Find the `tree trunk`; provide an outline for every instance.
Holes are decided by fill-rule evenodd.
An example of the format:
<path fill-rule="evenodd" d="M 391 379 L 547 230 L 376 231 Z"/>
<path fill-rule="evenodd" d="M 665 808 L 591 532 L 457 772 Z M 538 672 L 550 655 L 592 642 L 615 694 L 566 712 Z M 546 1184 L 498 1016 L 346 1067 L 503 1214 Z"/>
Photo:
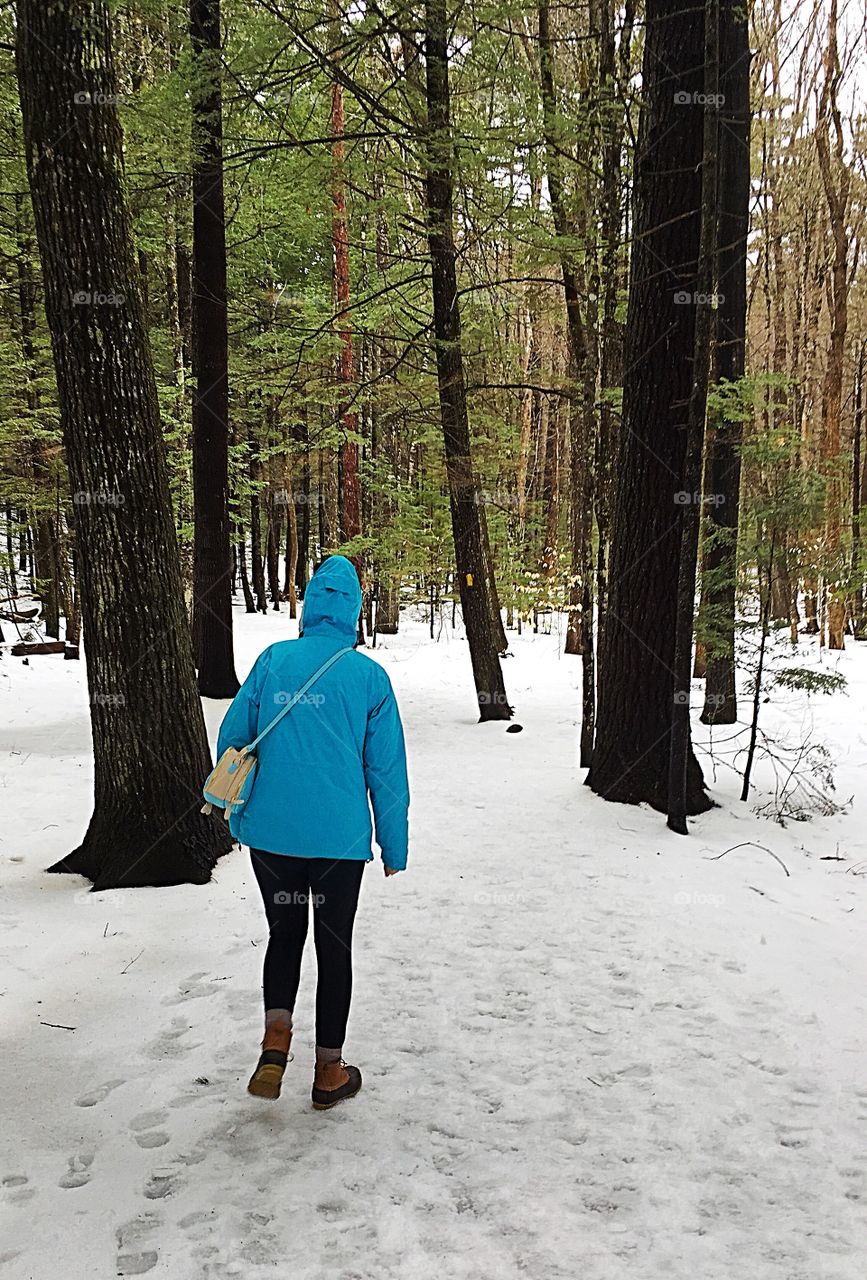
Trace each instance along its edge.
<path fill-rule="evenodd" d="M 246 539 L 244 529 L 242 525 L 238 531 L 238 541 L 236 547 L 236 560 L 239 572 L 246 613 L 251 614 L 256 612 L 256 607 L 250 585 L 246 554 Z"/>
<path fill-rule="evenodd" d="M 853 610 L 853 627 L 856 638 L 862 638 L 864 619 L 864 598 L 863 577 L 861 564 L 862 526 L 861 510 L 864 495 L 862 491 L 863 477 L 862 472 L 865 350 L 867 346 L 861 342 L 855 374 L 854 391 L 852 483 L 852 551 L 851 555 L 852 577 L 855 582 Z"/>
<path fill-rule="evenodd" d="M 746 13 L 735 0 L 720 0 L 720 92 L 723 100 L 719 118 L 719 230 L 717 339 L 716 356 L 718 381 L 738 382 L 744 377 L 747 304 L 746 273 L 750 178 L 749 32 Z M 735 618 L 742 426 L 735 412 L 730 420 L 720 416 L 715 425 L 707 471 L 710 502 L 706 505 L 708 531 L 705 542 L 702 609 L 712 620 L 713 643 L 708 648 L 703 724 L 732 724 L 738 719 L 735 674 Z"/>
<path fill-rule="evenodd" d="M 14 601 L 18 593 L 17 584 L 16 561 L 14 538 L 14 525 L 13 508 L 8 501 L 5 505 L 5 534 L 10 607 L 14 608 Z"/>
<path fill-rule="evenodd" d="M 211 764 L 196 684 L 190 635 L 183 599 L 156 389 L 125 184 L 108 6 L 101 0 L 68 0 L 64 5 L 21 0 L 18 12 L 18 71 L 27 158 L 60 402 L 62 428 L 73 491 L 104 495 L 77 508 L 77 555 L 84 622 L 95 763 L 95 806 L 82 846 L 51 869 L 85 874 L 98 888 L 208 881 L 215 861 L 233 843 L 221 820 L 200 814 L 201 786 Z"/>
<path fill-rule="evenodd" d="M 399 623 L 399 586 L 391 581 L 380 580 L 377 603 L 376 626 L 377 632 L 381 634 L 394 635 L 398 633 Z"/>
<path fill-rule="evenodd" d="M 340 542 L 347 543 L 361 534 L 361 506 L 358 467 L 358 414 L 348 406 L 354 390 L 353 342 L 349 311 L 350 290 L 348 229 L 344 169 L 345 156 L 343 91 L 340 82 L 335 79 L 332 88 L 331 123 L 333 141 L 332 152 L 332 228 L 334 287 L 340 348 L 339 364 L 340 398 L 338 417 L 342 435 L 338 458 L 339 474 Z M 353 561 L 360 570 L 360 557 L 354 556 Z"/>
<path fill-rule="evenodd" d="M 308 565 L 310 553 L 311 520 L 310 515 L 311 499 L 309 437 L 306 411 L 306 407 L 294 431 L 295 440 L 304 447 L 305 451 L 297 471 L 297 478 L 292 497 L 295 508 L 295 520 L 297 532 L 297 556 L 295 572 L 295 590 L 297 599 L 303 600 L 307 583 Z"/>
<path fill-rule="evenodd" d="M 286 528 L 285 569 L 283 597 L 289 601 L 289 617 L 295 619 L 297 615 L 296 576 L 298 556 L 298 530 L 295 503 L 291 491 L 286 502 Z"/>
<path fill-rule="evenodd" d="M 630 54 L 634 16 L 634 0 L 625 0 L 619 50 L 620 80 L 616 83 L 615 13 L 619 10 L 610 0 L 602 0 L 602 18 L 600 26 L 600 88 L 603 95 L 602 142 L 602 208 L 601 213 L 602 249 L 602 308 L 600 352 L 600 386 L 601 398 L 596 448 L 594 498 L 597 535 L 596 590 L 597 624 L 597 647 L 601 654 L 604 645 L 608 584 L 608 557 L 611 505 L 611 470 L 616 441 L 614 415 L 610 397 L 612 390 L 620 387 L 623 377 L 623 326 L 617 315 L 625 258 L 622 245 L 621 184 L 621 159 L 626 121 L 626 111 L 617 104 L 630 75 Z"/>
<path fill-rule="evenodd" d="M 673 664 L 682 514 L 685 505 L 682 485 L 685 451 L 684 424 L 692 383 L 702 150 L 703 12 L 699 2 L 685 7 L 677 0 L 649 0 L 646 15 L 642 106 L 636 155 L 629 307 L 626 330 L 623 419 L 616 473 L 611 547 L 609 605 L 601 669 L 598 726 L 588 783 L 596 792 L 610 800 L 648 804 L 666 811 L 671 718 L 675 689 Z M 687 813 L 697 813 L 709 808 L 700 768 L 690 748 L 687 772 Z"/>
<path fill-rule="evenodd" d="M 426 96 L 428 105 L 426 192 L 437 374 L 458 582 L 481 720 L 509 719 L 513 713 L 506 696 L 491 610 L 492 591 L 485 579 L 491 572 L 481 520 L 482 512 L 479 490 L 472 464 L 456 275 L 456 255 L 453 232 L 453 145 L 451 133 L 448 71 L 446 0 L 425 0 Z"/>
<path fill-rule="evenodd" d="M 234 666 L 231 588 L 231 531 L 228 507 L 228 350 L 225 218 L 223 184 L 220 0 L 190 0 L 190 25 L 193 66 L 192 108 L 193 202 L 193 369 L 195 384 L 192 405 L 194 528 L 193 584 L 193 632 L 200 694 L 214 698 L 232 698 L 239 688 Z"/>
<path fill-rule="evenodd" d="M 252 588 L 255 596 L 257 612 L 267 613 L 267 600 L 264 565 L 262 550 L 261 521 L 261 500 L 259 482 L 260 471 L 257 446 L 251 434 L 250 447 L 249 477 L 251 482 L 250 503 L 251 557 Z"/>
<path fill-rule="evenodd" d="M 719 94 L 719 0 L 706 0 L 704 19 L 704 115 L 701 176 L 701 216 L 692 384 L 687 417 L 683 482 L 686 493 L 701 498 L 705 424 L 712 349 L 715 333 L 715 313 L 711 303 L 716 281 L 719 121 L 717 102 Z M 678 833 L 687 834 L 688 769 L 691 753 L 690 692 L 697 567 L 701 514 L 701 502 L 696 500 L 683 505 L 676 608 L 674 669 L 675 691 L 672 710 L 668 794 L 668 827 Z"/>
<path fill-rule="evenodd" d="M 281 522 L 279 505 L 275 502 L 273 492 L 268 497 L 267 508 L 268 518 L 266 540 L 266 557 L 268 586 L 273 610 L 279 612 L 281 596 L 279 561 L 281 538 Z"/>
<path fill-rule="evenodd" d="M 817 153 L 828 209 L 833 249 L 831 260 L 829 299 L 830 323 L 827 362 L 822 391 L 822 424 L 821 453 L 826 483 L 825 510 L 825 542 L 827 590 L 828 644 L 831 649 L 843 650 L 846 621 L 845 584 L 846 571 L 841 546 L 844 494 L 843 474 L 840 466 L 842 393 L 846 339 L 848 327 L 849 257 L 850 238 L 847 225 L 851 180 L 846 158 L 837 95 L 841 72 L 837 40 L 837 0 L 831 0 L 824 63 L 824 77 L 815 132 Z M 835 143 L 831 150 L 830 131 L 833 123 Z"/>

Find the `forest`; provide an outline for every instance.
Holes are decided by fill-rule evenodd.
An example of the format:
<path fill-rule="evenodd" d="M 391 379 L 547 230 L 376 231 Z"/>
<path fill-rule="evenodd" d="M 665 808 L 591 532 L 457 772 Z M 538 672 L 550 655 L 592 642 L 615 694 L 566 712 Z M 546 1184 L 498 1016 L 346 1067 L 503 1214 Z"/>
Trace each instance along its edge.
<path fill-rule="evenodd" d="M 481 720 L 513 716 L 503 663 L 511 634 L 568 616 L 564 648 L 582 666 L 579 761 L 600 796 L 658 807 L 677 831 L 709 803 L 690 741 L 690 676 L 702 678 L 705 723 L 736 722 L 735 666 L 741 637 L 754 655 L 779 628 L 838 650 L 865 631 L 862 537 L 864 119 L 857 109 L 864 33 L 838 5 L 698 4 L 477 5 L 409 7 L 162 2 L 3 6 L 2 369 L 0 376 L 4 624 L 73 658 L 84 634 L 98 775 L 95 814 L 82 846 L 63 862 L 104 885 L 179 879 L 208 873 L 220 836 L 182 806 L 208 761 L 196 698 L 231 698 L 238 686 L 232 647 L 232 596 L 250 613 L 298 612 L 312 567 L 334 550 L 352 556 L 364 583 L 363 642 L 396 633 L 406 607 L 463 618 Z M 152 760 L 171 750 L 174 779 L 157 778 Z M 142 838 L 121 853 L 116 828 L 135 828 Z M 130 776 L 156 792 L 130 794 Z"/>
<path fill-rule="evenodd" d="M 0 1166 L 1 1275 L 17 1280 L 146 1274 L 193 1280 L 408 1280 L 813 1280 L 861 1280 L 866 1246 L 864 916 L 867 665 L 867 296 L 867 22 L 853 0 L 0 0 L 0 866 L 8 1153 Z M 410 766 L 409 855 L 363 886 L 352 1046 L 365 1065 L 365 1092 L 332 1122 L 249 1100 L 241 1077 L 257 1035 L 265 930 L 249 865 L 221 814 L 202 806 L 222 718 L 264 651 L 299 635 L 330 566 L 362 589 L 353 667 L 395 691 Z M 313 993 L 300 986 L 295 1047 L 314 1022 Z M 332 790 L 304 800 L 321 821 Z"/>

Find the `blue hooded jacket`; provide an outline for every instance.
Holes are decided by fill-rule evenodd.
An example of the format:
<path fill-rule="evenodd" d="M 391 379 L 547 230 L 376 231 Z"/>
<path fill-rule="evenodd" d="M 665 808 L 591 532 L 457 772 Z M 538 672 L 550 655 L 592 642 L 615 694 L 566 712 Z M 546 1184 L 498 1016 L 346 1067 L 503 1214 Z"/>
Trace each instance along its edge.
<path fill-rule="evenodd" d="M 355 649 L 339 658 L 257 747 L 258 771 L 249 801 L 229 819 L 232 836 L 249 847 L 297 857 L 370 860 L 372 832 L 369 795 L 384 864 L 391 869 L 404 870 L 407 861 L 409 796 L 403 730 L 390 680 L 382 666 Z M 330 655 L 354 643 L 362 595 L 356 570 L 348 559 L 334 554 L 313 574 L 305 593 L 300 638 L 276 643 L 262 653 L 227 711 L 218 734 L 218 757 L 228 746 L 239 748 L 250 743 Z"/>

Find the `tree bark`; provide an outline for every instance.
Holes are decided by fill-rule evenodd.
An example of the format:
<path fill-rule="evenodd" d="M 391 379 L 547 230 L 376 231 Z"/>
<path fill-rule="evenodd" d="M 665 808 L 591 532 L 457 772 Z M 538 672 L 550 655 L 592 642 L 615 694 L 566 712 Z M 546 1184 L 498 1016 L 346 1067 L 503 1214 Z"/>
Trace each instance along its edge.
<path fill-rule="evenodd" d="M 712 302 L 716 282 L 719 122 L 719 0 L 706 0 L 704 19 L 704 87 L 700 243 L 696 282 L 698 298 L 695 324 L 691 390 L 687 416 L 683 482 L 686 493 L 701 498 L 705 424 L 712 349 L 715 333 L 715 313 Z M 690 695 L 697 567 L 701 514 L 700 500 L 685 503 L 682 515 L 675 627 L 674 678 L 675 682 L 670 743 L 667 822 L 670 829 L 686 835 L 688 769 L 691 752 Z"/>
<path fill-rule="evenodd" d="M 246 554 L 246 539 L 244 529 L 242 525 L 239 531 L 239 536 L 236 548 L 236 557 L 245 604 L 245 613 L 251 614 L 257 611 L 250 585 Z"/>
<path fill-rule="evenodd" d="M 62 430 L 73 490 L 91 495 L 77 507 L 77 556 L 85 634 L 95 765 L 95 809 L 81 847 L 51 868 L 86 875 L 98 888 L 208 881 L 215 859 L 233 843 L 222 821 L 200 814 L 201 786 L 211 763 L 196 684 L 190 635 L 183 599 L 160 419 L 125 182 L 109 11 L 105 0 L 67 0 L 63 5 L 21 0 L 18 13 L 18 71 L 27 159 L 60 402 Z"/>
<path fill-rule="evenodd" d="M 273 610 L 279 612 L 281 597 L 279 562 L 281 539 L 281 527 L 280 508 L 276 501 L 272 490 L 268 495 L 267 506 L 266 560 L 269 593 Z"/>
<path fill-rule="evenodd" d="M 354 390 L 353 340 L 349 309 L 350 293 L 348 226 L 344 170 L 345 158 L 343 89 L 338 79 L 334 80 L 331 97 L 332 161 L 332 229 L 334 285 L 340 353 L 339 358 L 340 399 L 338 417 L 342 435 L 338 458 L 339 473 L 340 537 L 343 543 L 349 542 L 361 534 L 361 504 L 358 467 L 358 414 L 348 406 Z M 355 556 L 353 561 L 360 570 L 360 557 Z"/>
<path fill-rule="evenodd" d="M 293 433 L 296 442 L 304 448 L 300 464 L 295 473 L 297 478 L 293 489 L 292 498 L 295 508 L 295 521 L 297 533 L 297 557 L 295 569 L 295 591 L 297 599 L 303 600 L 306 588 L 310 550 L 311 522 L 310 514 L 311 500 L 309 439 L 307 419 L 305 407 Z"/>
<path fill-rule="evenodd" d="M 747 16 L 736 0 L 720 0 L 720 91 L 722 99 L 719 121 L 719 229 L 717 337 L 716 362 L 718 381 L 736 383 L 744 377 L 747 304 L 747 241 L 749 221 L 750 164 L 749 39 Z M 738 718 L 735 673 L 735 618 L 742 425 L 736 413 L 729 418 L 720 416 L 715 424 L 707 473 L 711 502 L 707 504 L 708 535 L 705 543 L 702 606 L 712 618 L 713 642 L 708 648 L 703 724 L 732 724 Z"/>
<path fill-rule="evenodd" d="M 231 588 L 231 530 L 228 506 L 228 418 L 229 406 L 226 242 L 223 179 L 220 0 L 190 0 L 190 26 L 192 53 L 193 256 L 192 281 L 193 372 L 195 381 L 192 402 L 194 525 L 193 583 L 193 632 L 200 694 L 214 698 L 232 698 L 239 688 L 234 666 Z"/>
<path fill-rule="evenodd" d="M 849 260 L 849 237 L 847 222 L 851 183 L 851 176 L 844 153 L 844 143 L 837 93 L 841 72 L 837 39 L 837 0 L 830 0 L 827 40 L 824 58 L 824 77 L 815 132 L 817 153 L 828 209 L 832 241 L 829 299 L 830 327 L 827 361 L 822 390 L 822 423 L 821 454 L 826 483 L 825 510 L 825 543 L 827 587 L 828 644 L 831 649 L 843 650 L 846 622 L 845 579 L 848 566 L 844 565 L 841 544 L 844 497 L 844 485 L 841 467 L 841 414 L 845 349 L 848 326 Z M 834 130 L 833 150 L 831 140 L 831 126 Z"/>
<path fill-rule="evenodd" d="M 249 478 L 251 483 L 250 500 L 251 560 L 252 587 L 256 602 L 257 612 L 267 613 L 267 601 L 261 530 L 261 501 L 259 481 L 260 477 L 260 466 L 258 456 L 258 447 L 251 431 L 250 442 Z"/>
<path fill-rule="evenodd" d="M 426 139 L 426 193 L 429 249 L 431 264 L 437 377 L 459 590 L 481 721 L 509 719 L 513 713 L 507 699 L 492 618 L 493 591 L 487 579 L 491 572 L 483 529 L 479 487 L 473 470 L 463 362 L 453 226 L 453 147 L 450 116 L 446 0 L 425 0 L 426 93 L 428 112 Z"/>
<path fill-rule="evenodd" d="M 675 687 L 673 663 L 682 513 L 685 505 L 682 484 L 686 441 L 684 427 L 692 383 L 702 148 L 702 112 L 696 104 L 703 92 L 703 9 L 695 0 L 684 7 L 680 0 L 649 0 L 646 13 L 642 107 L 635 163 L 633 232 L 629 306 L 626 330 L 622 428 L 616 472 L 611 548 L 609 605 L 601 667 L 598 726 L 588 784 L 606 799 L 633 803 L 646 802 L 666 812 L 671 719 Z M 687 769 L 687 813 L 697 813 L 709 808 L 700 768 L 690 748 Z"/>
<path fill-rule="evenodd" d="M 851 533 L 852 542 L 851 565 L 852 577 L 855 583 L 853 614 L 853 627 L 856 638 L 862 638 L 864 623 L 864 597 L 863 576 L 861 567 L 863 480 L 862 470 L 865 352 L 867 345 L 861 341 L 855 373 L 853 397 L 854 404 L 853 421 L 852 498 Z"/>

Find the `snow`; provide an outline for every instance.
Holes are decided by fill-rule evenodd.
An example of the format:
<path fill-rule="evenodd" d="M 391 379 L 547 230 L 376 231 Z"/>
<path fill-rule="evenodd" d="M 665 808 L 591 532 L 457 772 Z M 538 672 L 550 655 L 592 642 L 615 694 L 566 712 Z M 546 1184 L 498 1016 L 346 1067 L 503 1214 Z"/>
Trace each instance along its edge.
<path fill-rule="evenodd" d="M 259 985 L 265 928 L 245 849 L 222 859 L 210 886 L 89 894 L 85 881 L 42 871 L 77 842 L 89 818 L 91 771 L 84 665 L 52 657 L 0 660 L 0 740 L 3 1015 L 0 1280 L 148 1275 L 183 1280 L 292 1276 L 300 1280 L 694 1280 L 861 1280 L 867 1253 L 867 1036 L 864 925 L 867 902 L 865 797 L 867 645 L 829 656 L 807 640 L 795 661 L 845 673 L 849 690 L 826 698 L 779 691 L 763 709 L 763 724 L 776 733 L 811 731 L 831 748 L 845 812 L 782 828 L 738 800 L 738 779 L 721 763 L 712 790 L 719 805 L 676 837 L 652 811 L 605 804 L 581 786 L 576 764 L 579 662 L 561 656 L 559 635 L 517 637 L 504 674 L 524 732 L 475 723 L 466 644 L 445 625 L 433 644 L 422 621 L 408 622 L 374 651 L 391 673 L 407 727 L 413 789 L 410 871 L 386 881 L 377 862 L 366 870 L 356 934 L 356 987 L 346 1055 L 364 1071 L 363 1093 L 329 1114 L 311 1111 L 313 956 L 307 955 L 291 1062 L 278 1103 L 254 1101 L 244 1091 L 261 1039 Z M 240 673 L 266 644 L 291 633 L 287 617 L 237 616 Z M 767 763 L 755 772 L 760 789 L 772 783 Z M 223 710 L 206 707 L 212 734 Z"/>

